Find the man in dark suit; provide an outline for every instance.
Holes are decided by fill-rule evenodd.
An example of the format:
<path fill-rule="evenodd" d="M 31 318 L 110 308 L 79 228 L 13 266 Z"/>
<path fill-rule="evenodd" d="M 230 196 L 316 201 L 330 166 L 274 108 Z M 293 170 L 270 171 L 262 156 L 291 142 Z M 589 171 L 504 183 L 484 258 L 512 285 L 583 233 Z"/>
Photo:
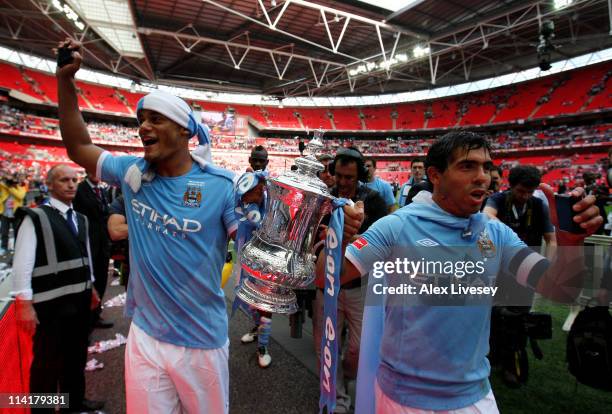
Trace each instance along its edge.
<path fill-rule="evenodd" d="M 88 174 L 86 178 L 78 185 L 77 191 L 73 203 L 75 210 L 88 218 L 89 222 L 89 235 L 90 239 L 95 280 L 94 285 L 102 300 L 107 284 L 109 270 L 110 250 L 110 242 L 107 229 L 107 223 L 109 211 L 108 200 L 108 195 L 106 189 L 100 186 L 100 181 L 92 174 Z M 110 322 L 105 321 L 101 316 L 101 306 L 94 311 L 93 320 L 93 326 L 99 328 L 109 328 L 114 325 Z"/>

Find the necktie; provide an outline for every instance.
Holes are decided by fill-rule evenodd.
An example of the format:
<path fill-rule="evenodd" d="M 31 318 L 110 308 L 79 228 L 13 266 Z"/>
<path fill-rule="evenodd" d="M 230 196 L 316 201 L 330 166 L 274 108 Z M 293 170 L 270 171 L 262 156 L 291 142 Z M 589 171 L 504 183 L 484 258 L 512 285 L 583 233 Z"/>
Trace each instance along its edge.
<path fill-rule="evenodd" d="M 94 191 L 98 200 L 100 201 L 102 200 L 102 196 L 101 189 L 97 186 L 95 186 L 94 189 Z"/>
<path fill-rule="evenodd" d="M 72 232 L 75 236 L 78 236 L 78 231 L 74 222 L 73 217 L 73 211 L 71 208 L 67 210 L 66 215 L 66 219 L 68 226 Z"/>

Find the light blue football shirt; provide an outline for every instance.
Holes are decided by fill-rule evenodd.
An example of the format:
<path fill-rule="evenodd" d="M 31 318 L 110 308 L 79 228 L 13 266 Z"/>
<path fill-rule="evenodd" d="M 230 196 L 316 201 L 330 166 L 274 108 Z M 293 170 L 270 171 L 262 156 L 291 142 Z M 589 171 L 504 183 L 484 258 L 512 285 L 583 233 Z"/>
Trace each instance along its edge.
<path fill-rule="evenodd" d="M 387 295 L 385 299 L 384 331 L 380 345 L 380 362 L 377 374 L 377 380 L 383 392 L 398 403 L 409 407 L 430 410 L 451 410 L 466 407 L 483 398 L 490 390 L 489 378 L 490 366 L 487 360 L 491 305 L 469 306 L 436 306 L 398 302 Z M 488 253 L 485 262 L 486 274 L 496 276 L 501 269 L 515 275 L 518 268 L 524 283 L 535 287 L 538 278 L 547 263 L 546 259 L 529 250 L 510 228 L 499 221 L 488 220 L 481 212 L 468 218 L 459 218 L 444 211 L 437 204 L 413 203 L 375 222 L 356 242 L 347 247 L 346 259 L 353 263 L 362 275 L 372 271 L 376 262 L 390 262 L 401 256 L 418 261 L 421 257 L 409 257 L 419 247 L 427 246 L 425 251 L 448 248 L 448 260 L 454 255 L 460 258 L 465 254 L 483 261 L 478 243 L 484 236 L 492 245 L 485 243 Z M 387 285 L 394 284 L 386 274 Z"/>
<path fill-rule="evenodd" d="M 398 202 L 398 207 L 401 208 L 406 204 L 407 197 L 410 190 L 414 183 L 414 177 L 411 177 L 408 181 L 403 184 L 402 185 L 399 191 Z"/>
<path fill-rule="evenodd" d="M 213 349 L 224 346 L 228 339 L 228 326 L 226 306 L 221 285 L 221 272 L 225 261 L 228 238 L 236 229 L 232 173 L 209 164 L 202 168 L 195 161 L 187 174 L 176 177 L 155 176 L 150 182 L 143 180 L 139 191 L 135 194 L 124 179 L 129 168 L 135 165 L 143 172 L 148 167 L 144 159 L 132 156 L 113 156 L 105 151 L 98 162 L 99 177 L 108 183 L 121 186 L 125 201 L 127 222 L 129 230 L 130 270 L 126 308 L 126 316 L 133 316 L 133 322 L 149 335 L 161 341 L 190 348 Z"/>
<path fill-rule="evenodd" d="M 378 177 L 375 177 L 374 181 L 365 183 L 367 187 L 378 192 L 385 201 L 386 205 L 389 207 L 395 204 L 395 197 L 391 185 L 387 182 Z"/>

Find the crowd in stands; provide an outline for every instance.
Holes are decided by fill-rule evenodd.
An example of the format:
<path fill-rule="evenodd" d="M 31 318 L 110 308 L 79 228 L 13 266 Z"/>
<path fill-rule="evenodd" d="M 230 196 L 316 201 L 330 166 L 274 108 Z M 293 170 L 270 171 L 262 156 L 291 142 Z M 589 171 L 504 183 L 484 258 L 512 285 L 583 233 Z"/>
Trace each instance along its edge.
<path fill-rule="evenodd" d="M 612 138 L 612 124 L 607 124 L 582 126 L 569 126 L 563 125 L 538 129 L 520 130 L 505 130 L 492 135 L 493 146 L 495 150 L 525 149 L 558 145 L 571 146 L 578 144 L 611 142 Z M 435 139 L 431 134 L 407 139 L 364 140 L 354 138 L 325 140 L 330 151 L 342 146 L 356 146 L 365 153 L 380 154 L 423 154 Z M 6 105 L 0 105 L 0 131 L 11 134 L 33 134 L 54 136 L 59 139 L 58 120 L 30 114 Z M 298 143 L 296 139 L 213 136 L 213 147 L 222 150 L 246 149 L 256 144 L 266 146 L 271 152 L 296 153 Z M 88 123 L 90 134 L 95 142 L 132 145 L 137 147 L 141 145 L 136 128 L 117 124 L 92 121 Z"/>
<path fill-rule="evenodd" d="M 611 81 L 612 71 L 608 62 L 597 64 L 525 82 L 483 91 L 425 101 L 363 107 L 326 108 L 284 107 L 257 105 L 244 105 L 190 100 L 191 106 L 207 111 L 230 112 L 248 117 L 259 128 L 297 129 L 352 130 L 433 129 L 469 125 L 484 125 L 596 111 L 612 107 Z M 0 86 L 30 95 L 44 103 L 55 105 L 57 101 L 55 78 L 49 74 L 13 66 L 7 63 L 0 63 L 0 68 L 6 76 L 0 79 Z M 79 82 L 79 105 L 84 109 L 118 113 L 133 117 L 133 108 L 142 94 L 105 86 Z M 113 131 L 112 135 L 121 137 L 124 132 Z"/>
<path fill-rule="evenodd" d="M 542 156 L 508 156 L 501 154 L 495 158 L 498 165 L 504 170 L 508 170 L 517 165 L 522 164 L 535 165 L 543 172 L 543 181 L 552 185 L 557 189 L 561 184 L 570 187 L 581 184 L 585 173 L 593 173 L 599 181 L 605 180 L 601 173 L 606 170 L 608 161 L 605 152 L 596 152 L 579 155 L 567 156 L 546 155 Z M 0 172 L 27 177 L 28 181 L 39 181 L 48 168 L 59 163 L 65 163 L 72 164 L 63 147 L 51 145 L 47 146 L 28 144 L 21 144 L 14 142 L 0 142 Z M 380 159 L 378 163 L 378 175 L 397 187 L 409 178 L 410 166 L 410 160 L 384 160 Z M 244 171 L 244 165 L 248 163 L 249 151 L 237 151 L 233 149 L 214 147 L 213 152 L 213 162 L 217 165 L 237 173 Z M 297 145 L 292 156 L 286 156 L 281 153 L 270 154 L 270 163 L 268 169 L 274 176 L 290 169 L 297 151 Z M 248 148 L 266 140 L 261 138 L 244 140 L 240 148 Z M 128 151 L 132 155 L 142 156 L 142 150 Z M 335 147 L 328 146 L 327 151 L 334 154 L 339 145 Z M 121 152 L 111 151 L 117 155 Z M 344 141 L 343 146 L 350 144 Z M 366 154 L 374 153 L 365 150 Z M 224 144 L 219 140 L 216 144 Z"/>

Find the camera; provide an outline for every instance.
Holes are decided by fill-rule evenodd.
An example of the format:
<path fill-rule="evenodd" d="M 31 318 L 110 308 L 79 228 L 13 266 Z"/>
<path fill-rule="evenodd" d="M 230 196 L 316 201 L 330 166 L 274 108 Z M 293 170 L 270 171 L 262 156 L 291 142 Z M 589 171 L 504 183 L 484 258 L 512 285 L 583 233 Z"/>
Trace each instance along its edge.
<path fill-rule="evenodd" d="M 577 214 L 572 207 L 582 199 L 563 194 L 556 194 L 555 197 L 556 206 L 559 228 L 564 231 L 576 234 L 580 234 L 586 232 L 579 224 L 573 221 L 573 217 Z"/>
<path fill-rule="evenodd" d="M 523 322 L 526 333 L 529 338 L 534 339 L 552 339 L 552 319 L 550 314 L 541 313 L 535 312 L 531 312 L 524 315 L 523 318 Z"/>
<path fill-rule="evenodd" d="M 75 49 L 70 48 L 67 46 L 63 46 L 57 50 L 57 64 L 58 68 L 60 68 L 64 66 L 73 62 L 74 58 L 72 57 L 72 53 Z"/>
<path fill-rule="evenodd" d="M 539 37 L 539 43 L 536 50 L 540 69 L 543 71 L 549 70 L 551 67 L 551 55 L 555 48 L 552 42 L 555 36 L 554 33 L 554 22 L 551 20 L 546 20 L 542 22 Z"/>
<path fill-rule="evenodd" d="M 540 35 L 546 38 L 554 37 L 554 32 L 555 26 L 553 21 L 551 20 L 545 20 L 542 22 L 542 26 L 540 30 Z"/>

